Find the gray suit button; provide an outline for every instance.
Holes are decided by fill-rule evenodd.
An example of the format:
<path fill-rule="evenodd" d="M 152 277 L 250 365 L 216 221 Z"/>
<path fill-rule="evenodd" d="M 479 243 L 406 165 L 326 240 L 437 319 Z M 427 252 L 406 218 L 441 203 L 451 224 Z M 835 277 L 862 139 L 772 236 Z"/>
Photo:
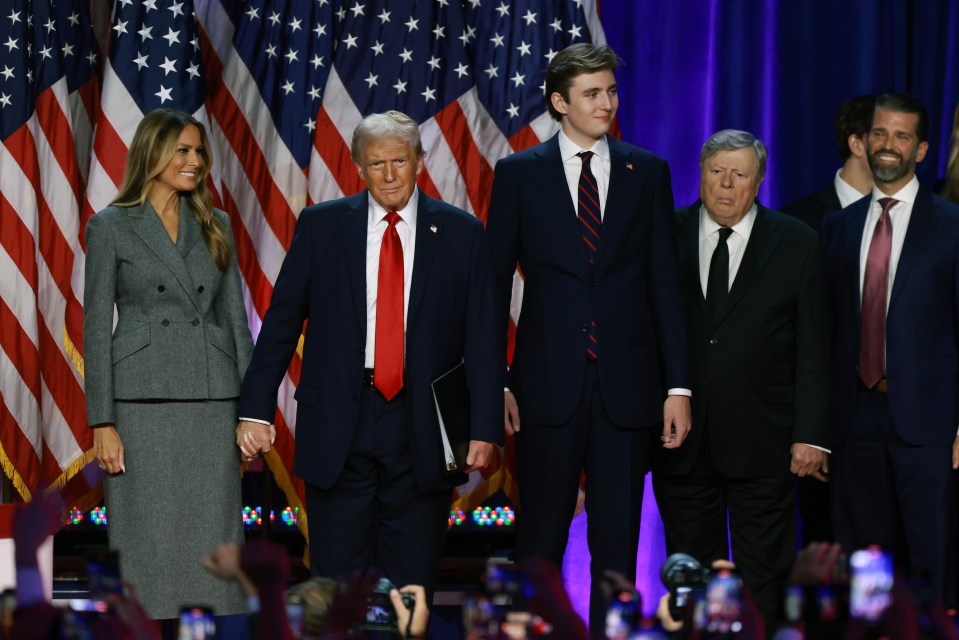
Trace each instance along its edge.
<path fill-rule="evenodd" d="M 710 338 L 709 340 L 709 344 L 711 345 L 715 345 L 718 344 L 718 339 L 716 338 Z"/>
<path fill-rule="evenodd" d="M 197 292 L 199 293 L 203 293 L 204 291 L 204 285 L 203 287 L 202 285 L 198 287 Z"/>
<path fill-rule="evenodd" d="M 169 325 L 170 324 L 168 319 L 165 319 L 161 321 L 161 325 L 165 327 Z"/>
<path fill-rule="evenodd" d="M 193 326 L 198 326 L 200 323 L 201 322 L 197 319 L 194 319 L 192 322 Z"/>
<path fill-rule="evenodd" d="M 165 290 L 165 286 L 161 284 L 157 288 L 158 292 L 163 293 Z"/>

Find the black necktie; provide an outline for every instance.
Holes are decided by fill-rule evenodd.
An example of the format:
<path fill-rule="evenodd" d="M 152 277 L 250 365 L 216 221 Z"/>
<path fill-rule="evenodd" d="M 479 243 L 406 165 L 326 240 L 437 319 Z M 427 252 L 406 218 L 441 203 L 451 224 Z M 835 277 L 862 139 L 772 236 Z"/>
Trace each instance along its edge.
<path fill-rule="evenodd" d="M 711 259 L 707 282 L 706 300 L 711 320 L 718 321 L 729 290 L 729 254 L 727 241 L 733 230 L 727 227 L 720 227 L 719 232 L 719 240 Z"/>

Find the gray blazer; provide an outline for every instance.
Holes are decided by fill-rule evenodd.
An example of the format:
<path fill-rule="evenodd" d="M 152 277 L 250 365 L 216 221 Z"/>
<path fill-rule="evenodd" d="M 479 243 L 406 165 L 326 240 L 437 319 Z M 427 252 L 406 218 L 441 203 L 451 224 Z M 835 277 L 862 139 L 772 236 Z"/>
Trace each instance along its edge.
<path fill-rule="evenodd" d="M 114 400 L 176 399 L 181 400 L 224 399 L 239 396 L 240 382 L 250 361 L 253 345 L 244 305 L 234 243 L 227 214 L 216 209 L 215 213 L 225 225 L 233 251 L 230 266 L 220 272 L 203 242 L 201 228 L 185 201 L 180 201 L 178 242 L 174 245 L 149 201 L 141 207 L 109 207 L 94 215 L 87 224 L 84 304 L 85 386 L 88 425 L 114 423 Z M 119 319 L 114 330 L 114 306 Z"/>

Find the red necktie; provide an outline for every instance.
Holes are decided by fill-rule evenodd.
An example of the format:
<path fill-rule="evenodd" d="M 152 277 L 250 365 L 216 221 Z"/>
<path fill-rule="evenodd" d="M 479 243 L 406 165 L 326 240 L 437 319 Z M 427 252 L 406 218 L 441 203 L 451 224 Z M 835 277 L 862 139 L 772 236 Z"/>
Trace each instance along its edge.
<path fill-rule="evenodd" d="M 885 336 L 892 229 L 889 211 L 899 201 L 888 197 L 877 200 L 882 209 L 869 246 L 862 291 L 861 322 L 861 335 L 859 365 L 859 377 L 868 388 L 874 387 L 885 374 Z"/>
<path fill-rule="evenodd" d="M 578 187 L 578 205 L 577 209 L 581 232 L 585 246 L 589 265 L 593 267 L 602 227 L 599 191 L 595 177 L 590 168 L 590 161 L 594 154 L 591 150 L 577 153 L 582 162 L 582 167 Z M 587 327 L 588 340 L 587 347 L 587 356 L 593 360 L 597 360 L 597 348 L 596 323 L 592 319 Z"/>
<path fill-rule="evenodd" d="M 401 218 L 397 212 L 391 210 L 384 219 L 389 223 L 382 240 L 379 259 L 376 311 L 374 369 L 374 385 L 387 400 L 391 400 L 403 386 L 404 347 L 404 268 L 403 251 L 396 224 Z"/>

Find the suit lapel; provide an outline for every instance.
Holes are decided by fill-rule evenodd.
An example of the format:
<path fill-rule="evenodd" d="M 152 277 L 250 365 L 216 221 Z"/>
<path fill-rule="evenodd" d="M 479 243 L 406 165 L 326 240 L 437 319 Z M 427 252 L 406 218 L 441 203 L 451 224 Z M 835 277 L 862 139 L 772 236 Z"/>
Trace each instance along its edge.
<path fill-rule="evenodd" d="M 347 267 L 356 316 L 365 337 L 367 324 L 366 305 L 366 250 L 369 212 L 368 203 L 368 192 L 364 192 L 353 197 L 348 210 L 340 217 L 341 232 L 344 242 Z"/>
<path fill-rule="evenodd" d="M 688 291 L 695 292 L 690 294 L 705 317 L 709 317 L 700 277 L 699 254 L 699 218 L 700 204 L 698 203 L 680 210 L 678 216 L 678 223 L 677 238 L 679 246 L 679 258 Z"/>
<path fill-rule="evenodd" d="M 857 322 L 860 320 L 861 308 L 860 258 L 862 238 L 867 217 L 872 198 L 865 198 L 847 208 L 848 214 L 845 221 L 845 236 L 843 240 L 843 254 L 845 258 L 845 272 L 848 279 L 847 284 L 849 299 L 853 300 Z"/>
<path fill-rule="evenodd" d="M 172 273 L 195 306 L 199 311 L 200 305 L 192 278 L 188 270 L 183 256 L 176 245 L 172 241 L 157 213 L 148 199 L 141 208 L 132 207 L 129 214 L 131 218 L 138 218 L 137 223 L 133 225 L 134 231 L 143 241 L 160 259 Z M 184 217 L 193 217 L 185 202 L 181 201 L 180 206 L 180 229 L 178 233 L 183 233 L 185 226 L 189 226 L 189 222 L 184 226 Z M 185 206 L 188 212 L 183 215 Z M 191 220 L 192 224 L 196 225 L 195 220 Z"/>
<path fill-rule="evenodd" d="M 420 191 L 417 213 L 415 250 L 410 295 L 407 312 L 407 328 L 412 326 L 416 311 L 423 296 L 428 279 L 432 262 L 443 231 L 443 225 L 433 200 Z"/>
<path fill-rule="evenodd" d="M 571 199 L 562 158 L 560 153 L 557 133 L 545 146 L 545 150 L 541 152 L 542 161 L 539 165 L 538 176 L 548 208 L 551 225 L 561 229 L 562 233 L 571 243 L 575 254 L 584 267 L 588 267 L 588 261 L 576 210 Z"/>
<path fill-rule="evenodd" d="M 760 205 L 743 256 L 722 310 L 716 323 L 720 324 L 725 318 L 739 303 L 756 280 L 758 275 L 774 252 L 780 241 L 781 237 L 769 210 Z"/>
<path fill-rule="evenodd" d="M 909 275 L 911 269 L 923 248 L 930 245 L 930 236 L 935 229 L 932 198 L 926 190 L 920 189 L 917 195 L 910 218 L 902 250 L 897 265 L 895 278 L 889 301 L 889 309 L 891 310 Z"/>
<path fill-rule="evenodd" d="M 625 205 L 629 190 L 634 189 L 639 178 L 630 161 L 628 153 L 624 152 L 617 140 L 607 136 L 609 146 L 611 165 L 606 204 L 604 209 L 602 230 L 595 260 L 595 264 L 598 269 L 605 253 L 615 253 L 613 249 L 615 245 L 625 235 L 619 230 L 627 217 L 627 209 Z"/>
<path fill-rule="evenodd" d="M 181 256 L 185 259 L 191 252 L 202 235 L 202 230 L 199 223 L 196 218 L 187 206 L 181 201 L 178 237 L 176 246 Z"/>

